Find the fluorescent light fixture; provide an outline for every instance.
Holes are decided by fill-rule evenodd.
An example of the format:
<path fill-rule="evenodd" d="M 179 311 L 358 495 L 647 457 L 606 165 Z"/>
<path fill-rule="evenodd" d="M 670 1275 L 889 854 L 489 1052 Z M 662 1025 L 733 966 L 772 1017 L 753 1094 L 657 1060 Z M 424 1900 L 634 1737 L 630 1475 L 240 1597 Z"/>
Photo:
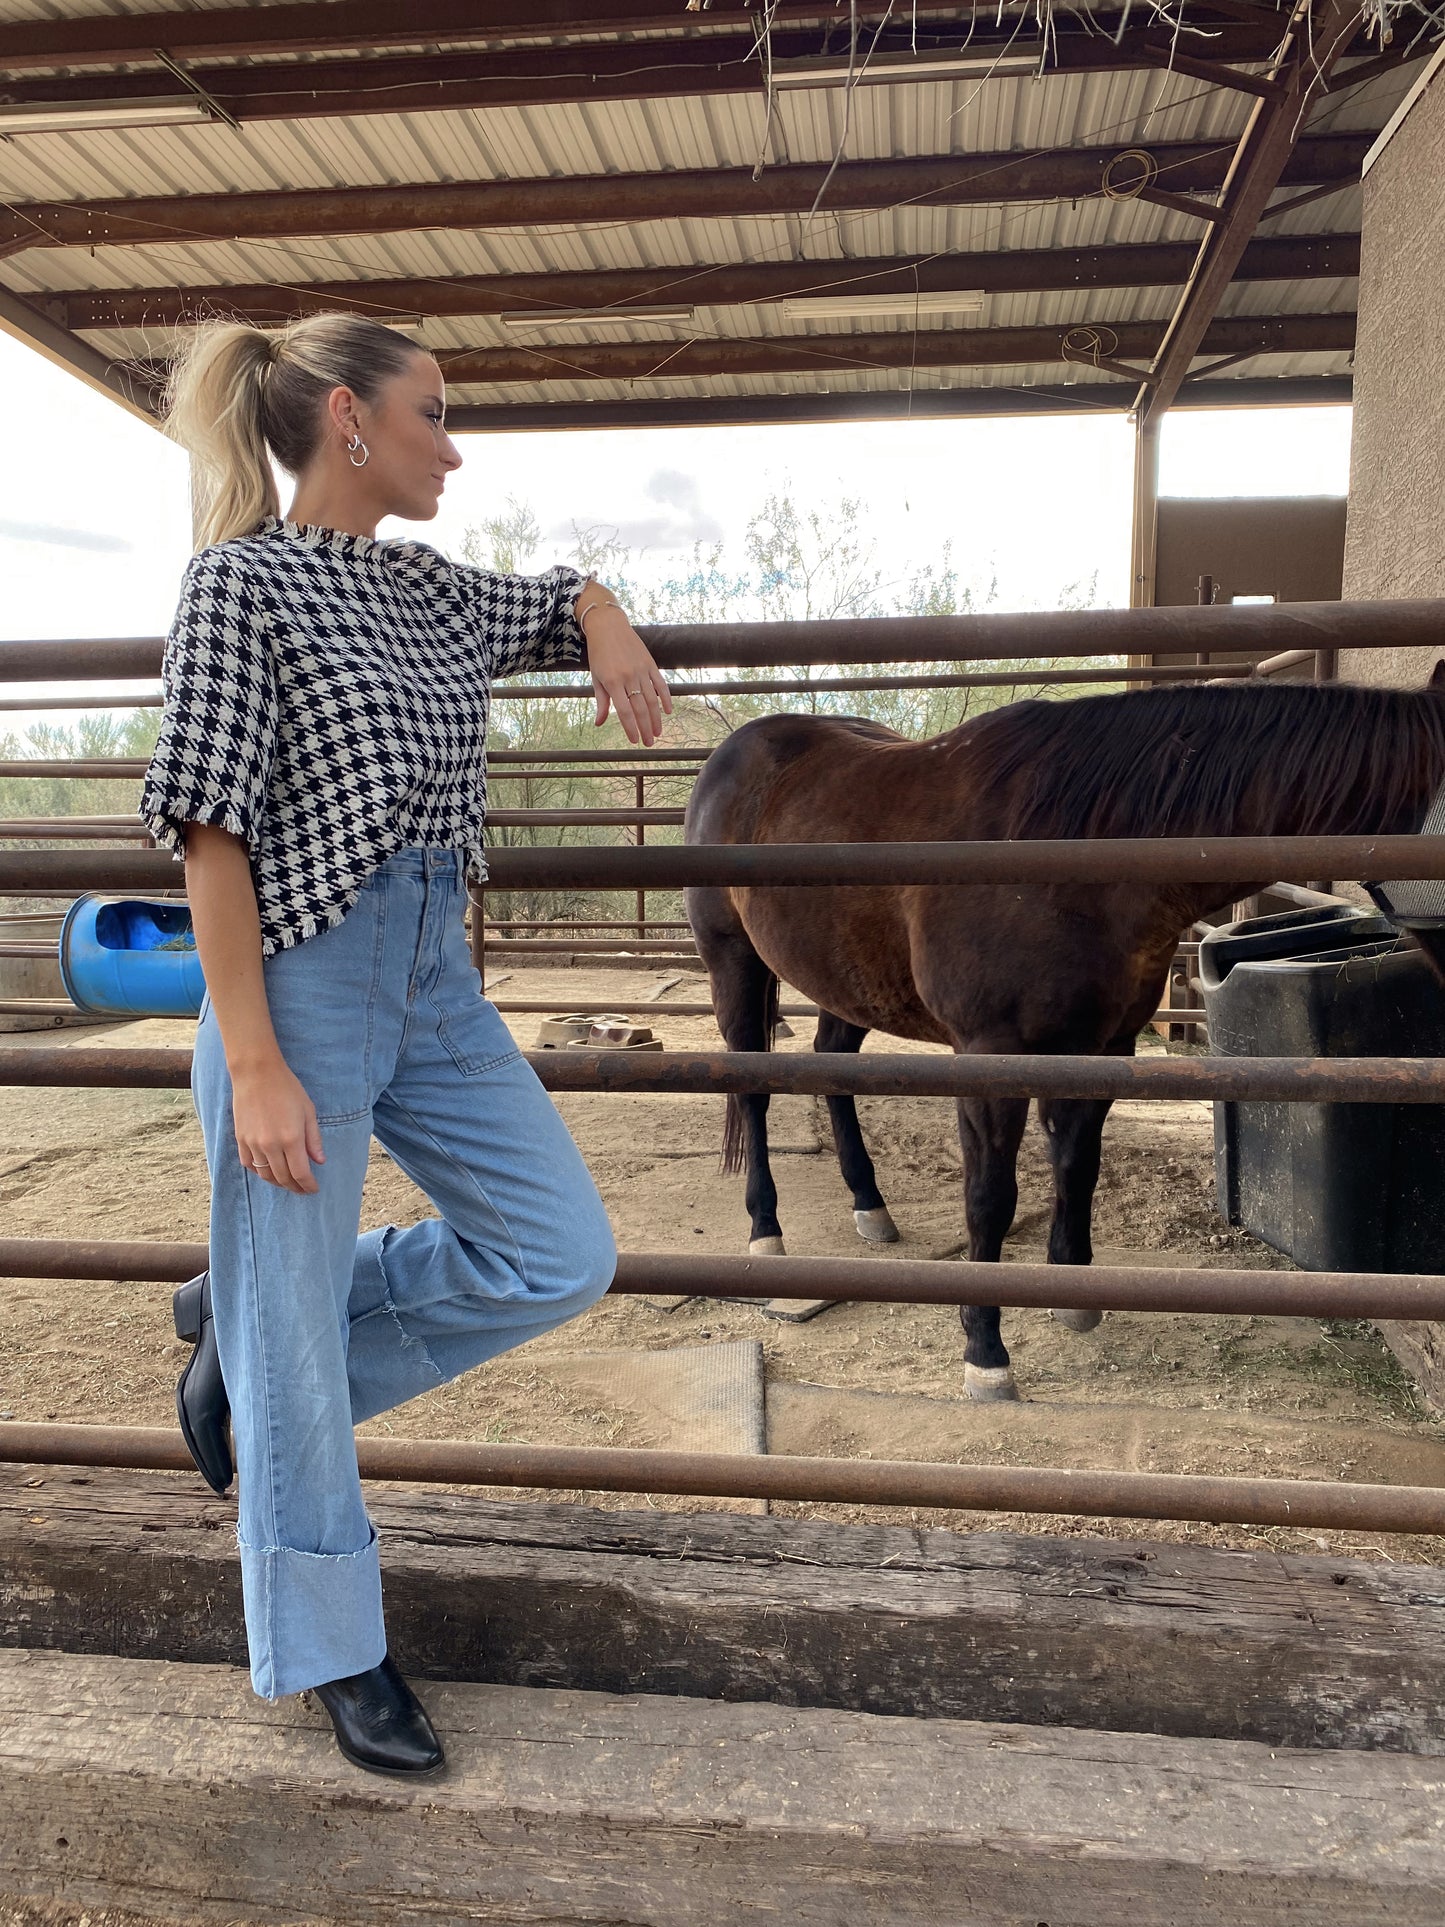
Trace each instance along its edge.
<path fill-rule="evenodd" d="M 558 326 L 611 325 L 636 322 L 677 324 L 690 323 L 694 314 L 691 307 L 660 307 L 570 311 L 557 309 L 503 313 L 499 318 L 505 328 L 534 329 Z"/>
<path fill-rule="evenodd" d="M 910 319 L 915 316 L 978 312 L 984 307 L 983 291 L 932 292 L 915 295 L 906 292 L 872 295 L 811 296 L 785 300 L 780 304 L 786 318 L 794 320 L 831 320 L 894 317 Z"/>
<path fill-rule="evenodd" d="M 865 62 L 861 55 L 852 71 L 855 84 L 877 84 L 911 80 L 931 80 L 1030 77 L 1039 73 L 1038 52 L 967 53 L 919 57 L 906 54 L 875 55 Z M 849 63 L 834 56 L 819 58 L 775 62 L 771 78 L 777 88 L 800 88 L 830 86 L 849 80 Z"/>
<path fill-rule="evenodd" d="M 208 122 L 215 118 L 204 101 L 194 94 L 185 96 L 56 104 L 0 105 L 0 135 L 60 133 L 174 125 Z"/>

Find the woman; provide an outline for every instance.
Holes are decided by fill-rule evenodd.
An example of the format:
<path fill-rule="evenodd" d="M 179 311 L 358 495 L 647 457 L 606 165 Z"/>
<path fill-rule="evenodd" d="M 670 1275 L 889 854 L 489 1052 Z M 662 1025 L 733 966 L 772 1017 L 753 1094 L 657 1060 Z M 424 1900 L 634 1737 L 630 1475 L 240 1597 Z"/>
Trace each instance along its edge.
<path fill-rule="evenodd" d="M 348 1759 L 377 1772 L 432 1772 L 444 1756 L 425 1712 L 387 1655 L 377 1544 L 359 1484 L 352 1426 L 580 1313 L 608 1289 L 616 1256 L 604 1210 L 575 1145 L 481 989 L 462 935 L 465 880 L 483 877 L 484 737 L 492 677 L 587 661 L 600 724 L 614 708 L 631 742 L 652 743 L 671 704 L 665 682 L 610 591 L 565 566 L 528 578 L 457 566 L 423 543 L 374 539 L 381 518 L 431 519 L 460 456 L 444 428 L 444 382 L 436 361 L 394 330 L 353 316 L 316 316 L 275 335 L 221 321 L 192 330 L 172 375 L 168 426 L 193 453 L 202 546 L 189 565 L 165 655 L 166 705 L 140 808 L 153 836 L 183 861 L 206 990 L 196 1037 L 192 1086 L 211 1178 L 210 1270 L 176 1293 L 176 1330 L 196 1346 L 176 1393 L 183 1431 L 199 1468 L 219 1493 L 239 1474 L 239 1540 L 252 1684 L 266 1698 L 315 1689 Z M 357 1234 L 372 1133 L 437 1206 L 440 1218 Z M 282 521 L 271 458 L 295 479 L 294 501 Z"/>

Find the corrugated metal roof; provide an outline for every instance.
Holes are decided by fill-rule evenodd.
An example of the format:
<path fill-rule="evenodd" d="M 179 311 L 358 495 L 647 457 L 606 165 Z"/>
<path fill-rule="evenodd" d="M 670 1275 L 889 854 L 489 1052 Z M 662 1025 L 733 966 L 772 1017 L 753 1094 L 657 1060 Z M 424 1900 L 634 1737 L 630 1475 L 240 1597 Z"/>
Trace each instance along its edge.
<path fill-rule="evenodd" d="M 402 278 L 424 284 L 429 278 L 622 268 L 657 269 L 659 301 L 695 265 L 1198 241 L 1199 221 L 1150 202 L 1092 197 L 1073 202 L 826 211 L 811 220 L 799 215 L 651 221 L 167 243 L 148 247 L 34 248 L 4 262 L 0 283 L 35 301 L 56 290 L 195 287 Z M 58 201 L 743 168 L 757 160 L 765 117 L 758 89 L 747 93 L 290 121 L 23 136 L 0 144 L 0 201 Z M 1177 73 L 1144 70 L 1022 79 L 960 79 L 872 85 L 854 90 L 846 133 L 840 87 L 778 93 L 764 164 L 827 163 L 840 149 L 849 161 L 1201 140 L 1232 148 L 1253 110 L 1251 96 Z M 1179 289 L 1144 287 L 988 295 L 979 314 L 924 322 L 930 328 L 1102 326 L 1168 319 Z M 649 394 L 812 393 L 819 377 L 780 374 L 657 382 L 565 381 L 454 389 L 455 399 L 607 400 Z M 747 339 L 910 331 L 909 317 L 800 325 L 775 306 L 698 307 L 691 327 L 704 338 Z M 1349 313 L 1356 295 L 1353 280 L 1236 282 L 1220 308 L 1227 317 Z M 1328 98 L 1311 119 L 1310 133 L 1380 127 L 1410 84 L 1406 68 Z M 1096 376 L 1051 361 L 1020 368 L 918 370 L 913 386 L 1030 386 Z M 0 0 L 0 23 L 185 9 L 170 0 Z M 1269 235 L 1348 233 L 1359 226 L 1359 191 L 1353 184 L 1267 224 Z M 519 335 L 493 316 L 429 318 L 423 338 L 437 353 L 518 343 Z M 1344 354 L 1268 356 L 1230 368 L 1231 377 L 1344 372 Z M 91 330 L 81 338 L 111 357 L 142 357 L 164 352 L 164 329 Z M 659 338 L 655 322 L 549 330 L 555 344 Z M 896 390 L 908 371 L 869 370 L 828 374 L 827 385 L 845 392 Z"/>

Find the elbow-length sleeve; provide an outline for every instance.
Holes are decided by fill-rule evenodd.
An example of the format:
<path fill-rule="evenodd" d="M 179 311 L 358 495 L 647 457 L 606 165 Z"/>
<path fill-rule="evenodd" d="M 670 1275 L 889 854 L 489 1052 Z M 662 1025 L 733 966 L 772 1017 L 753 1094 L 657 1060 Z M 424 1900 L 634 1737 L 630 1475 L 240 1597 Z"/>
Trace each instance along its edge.
<path fill-rule="evenodd" d="M 536 576 L 497 574 L 469 567 L 463 570 L 491 676 L 499 678 L 521 673 L 556 670 L 586 662 L 585 638 L 573 614 L 573 604 L 590 577 L 566 565 L 557 565 Z"/>
<path fill-rule="evenodd" d="M 163 660 L 164 705 L 159 737 L 144 779 L 139 814 L 157 842 L 183 861 L 187 823 L 215 824 L 243 839 L 255 858 L 278 739 L 278 703 L 274 663 L 256 588 L 237 558 L 220 546 L 194 556 L 186 571 L 176 616 L 166 643 Z"/>

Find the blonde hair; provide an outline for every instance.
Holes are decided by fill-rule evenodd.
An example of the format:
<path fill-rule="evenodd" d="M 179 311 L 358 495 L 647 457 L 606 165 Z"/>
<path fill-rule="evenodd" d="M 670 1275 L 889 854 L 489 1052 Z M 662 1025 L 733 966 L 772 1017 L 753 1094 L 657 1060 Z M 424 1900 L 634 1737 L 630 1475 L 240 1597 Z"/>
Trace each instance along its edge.
<path fill-rule="evenodd" d="M 386 381 L 401 372 L 419 350 L 406 336 L 371 319 L 345 314 L 312 315 L 272 333 L 235 319 L 208 319 L 186 330 L 173 357 L 162 408 L 168 433 L 191 452 L 197 548 L 252 532 L 264 517 L 279 515 L 279 499 L 270 457 L 296 476 L 315 454 L 323 437 L 325 397 L 340 385 L 373 404 Z"/>

